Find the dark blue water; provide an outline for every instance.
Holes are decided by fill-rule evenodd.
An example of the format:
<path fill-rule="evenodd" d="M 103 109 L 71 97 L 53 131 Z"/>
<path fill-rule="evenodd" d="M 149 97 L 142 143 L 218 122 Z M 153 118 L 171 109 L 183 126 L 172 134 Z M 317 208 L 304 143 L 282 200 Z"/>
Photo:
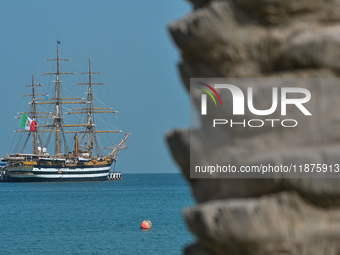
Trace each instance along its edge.
<path fill-rule="evenodd" d="M 68 183 L 0 183 L 0 254 L 141 254 L 146 255 L 181 254 L 183 247 L 194 240 L 187 229 L 182 216 L 183 208 L 192 205 L 193 201 L 187 184 L 180 174 L 124 174 L 122 181 Z M 153 223 L 151 231 L 144 231 L 140 229 L 140 224 L 145 219 L 149 219 Z"/>

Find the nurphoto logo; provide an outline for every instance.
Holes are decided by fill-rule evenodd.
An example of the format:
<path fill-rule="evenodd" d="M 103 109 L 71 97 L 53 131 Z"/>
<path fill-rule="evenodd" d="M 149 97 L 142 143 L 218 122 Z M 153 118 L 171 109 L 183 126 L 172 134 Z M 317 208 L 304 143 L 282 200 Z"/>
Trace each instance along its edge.
<path fill-rule="evenodd" d="M 281 116 L 287 116 L 287 105 L 295 105 L 305 116 L 313 116 L 304 105 L 306 103 L 311 99 L 311 94 L 308 89 L 296 87 L 280 87 L 280 100 Z M 237 86 L 229 84 L 215 84 L 214 87 L 205 83 L 197 82 L 197 83 L 202 85 L 211 90 L 217 97 L 220 102 L 220 105 L 223 106 L 220 94 L 225 93 L 231 93 L 233 102 L 232 103 L 232 115 L 245 115 L 245 96 L 242 90 Z M 279 121 L 283 127 L 295 127 L 299 123 L 294 119 L 282 119 L 284 120 L 276 119 L 251 119 L 247 121 L 244 118 L 243 122 L 236 122 L 231 119 L 213 119 L 213 128 L 217 125 L 224 125 L 229 123 L 232 128 L 234 124 L 252 127 L 262 127 L 266 121 L 271 123 L 272 128 L 275 122 Z M 259 116 L 265 116 L 273 114 L 277 110 L 279 102 L 278 87 L 272 87 L 272 106 L 268 109 L 255 109 L 253 101 L 253 87 L 247 87 L 247 102 L 248 110 L 253 114 Z M 201 115 L 207 115 L 207 94 L 211 97 L 217 107 L 216 100 L 211 92 L 204 88 L 198 87 L 196 88 L 200 89 L 206 93 L 201 95 Z M 292 94 L 301 96 L 299 98 L 288 98 Z M 216 90 L 216 89 L 219 89 L 219 95 Z"/>

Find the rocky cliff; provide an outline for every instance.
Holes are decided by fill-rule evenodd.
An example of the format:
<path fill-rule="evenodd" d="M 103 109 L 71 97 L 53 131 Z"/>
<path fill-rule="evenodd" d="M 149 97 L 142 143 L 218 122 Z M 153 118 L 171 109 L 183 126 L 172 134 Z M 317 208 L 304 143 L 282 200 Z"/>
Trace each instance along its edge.
<path fill-rule="evenodd" d="M 169 25 L 169 30 L 182 55 L 182 61 L 178 66 L 184 85 L 188 90 L 190 78 L 239 77 L 299 77 L 303 78 L 320 77 L 338 77 L 340 68 L 340 0 L 191 0 L 194 9 L 186 17 Z M 175 130 L 167 134 L 168 143 L 174 158 L 191 184 L 193 193 L 198 203 L 196 207 L 186 209 L 184 213 L 189 228 L 197 236 L 197 243 L 185 249 L 185 254 L 270 255 L 296 255 L 300 254 L 313 255 L 340 255 L 340 182 L 338 178 L 312 179 L 190 179 L 190 147 L 189 130 Z M 235 133 L 228 131 L 221 133 L 222 138 L 229 139 L 231 146 L 223 147 L 226 157 L 225 162 L 237 161 L 240 149 L 257 147 L 256 151 L 251 149 L 243 150 L 243 158 L 251 157 L 256 153 L 257 157 L 266 156 L 275 163 L 284 158 L 289 162 L 301 162 L 310 158 L 316 158 L 322 163 L 340 163 L 340 114 L 339 107 L 332 108 L 327 102 L 337 102 L 340 95 L 340 91 L 336 89 L 330 91 L 324 90 L 318 91 L 318 96 L 324 100 L 323 107 L 313 114 L 317 120 L 322 119 L 325 125 L 311 124 L 308 128 L 296 130 L 293 136 L 286 136 L 280 148 L 270 145 L 282 140 L 283 130 L 275 127 L 272 132 L 254 133 L 243 131 Z M 204 160 L 209 160 L 203 148 L 191 146 L 192 150 Z M 192 138 L 200 141 L 206 125 L 202 124 L 201 129 L 191 133 Z M 257 100 L 262 100 L 260 93 Z"/>

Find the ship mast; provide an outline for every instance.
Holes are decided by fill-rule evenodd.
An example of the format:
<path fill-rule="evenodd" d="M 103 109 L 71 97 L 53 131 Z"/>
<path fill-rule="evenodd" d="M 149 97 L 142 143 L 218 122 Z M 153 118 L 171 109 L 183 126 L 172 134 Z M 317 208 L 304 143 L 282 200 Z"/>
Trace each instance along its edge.
<path fill-rule="evenodd" d="M 52 118 L 53 124 L 39 125 L 39 132 L 38 131 L 38 127 L 34 133 L 33 131 L 32 139 L 33 153 L 37 154 L 37 137 L 42 145 L 42 142 L 39 133 L 44 132 L 50 132 L 45 145 L 47 148 L 52 132 L 56 132 L 55 139 L 56 156 L 60 156 L 61 150 L 61 143 L 63 139 L 65 153 L 69 151 L 67 147 L 66 137 L 65 134 L 72 133 L 82 133 L 79 143 L 77 138 L 76 140 L 77 148 L 74 153 L 75 156 L 80 155 L 89 158 L 93 158 L 95 153 L 98 158 L 100 155 L 100 149 L 97 140 L 96 134 L 101 133 L 120 133 L 123 131 L 117 130 L 96 130 L 94 114 L 101 113 L 117 113 L 111 108 L 95 108 L 93 103 L 94 99 L 93 92 L 93 85 L 103 85 L 106 83 L 98 83 L 92 82 L 92 74 L 101 74 L 98 72 L 92 72 L 91 59 L 89 56 L 89 67 L 88 72 L 83 72 L 80 74 L 88 74 L 88 82 L 84 83 L 75 83 L 78 85 L 88 85 L 87 100 L 78 97 L 74 98 L 61 98 L 61 86 L 62 82 L 60 79 L 60 74 L 76 74 L 73 72 L 61 72 L 60 67 L 60 61 L 70 61 L 70 59 L 64 59 L 59 57 L 59 47 L 60 41 L 57 40 L 57 55 L 56 59 L 47 59 L 47 61 L 57 61 L 57 68 L 56 72 L 47 73 L 43 73 L 43 75 L 56 75 L 56 79 L 54 88 L 55 94 L 55 98 L 47 98 L 49 97 L 42 94 L 36 94 L 35 90 L 35 86 L 42 86 L 41 84 L 35 85 L 34 81 L 33 71 L 32 73 L 32 85 L 25 85 L 32 87 L 32 95 L 23 95 L 26 96 L 32 96 L 31 111 L 26 113 L 31 115 L 34 120 L 38 118 Z M 86 104 L 86 107 L 73 109 L 64 114 L 86 114 L 87 118 L 86 122 L 82 124 L 64 124 L 63 119 L 62 104 Z M 125 136 L 116 148 L 109 150 L 113 150 L 106 157 L 115 161 L 117 152 L 123 149 L 119 148 L 128 140 L 130 133 L 126 133 Z M 36 112 L 36 104 L 50 104 L 54 105 L 54 112 Z M 84 127 L 83 131 L 64 131 L 64 127 Z M 80 145 L 85 137 L 87 137 L 87 145 L 82 149 L 78 149 L 78 145 Z M 14 132 L 31 132 L 28 130 L 17 130 Z M 28 135 L 23 148 L 24 149 L 29 137 Z M 45 96 L 44 98 L 36 98 L 36 96 Z M 44 127 L 48 127 L 50 129 L 41 129 Z M 39 103 L 38 100 L 45 100 Z M 36 114 L 46 114 L 44 115 L 38 115 Z M 19 116 L 15 118 L 21 118 Z"/>
<path fill-rule="evenodd" d="M 94 110 L 93 105 L 93 98 L 92 85 L 105 85 L 105 83 L 93 83 L 92 80 L 92 74 L 100 74 L 100 72 L 92 72 L 91 67 L 91 58 L 89 55 L 89 71 L 87 72 L 81 72 L 81 74 L 88 74 L 88 83 L 77 83 L 77 85 L 88 85 L 87 100 L 87 109 L 86 107 L 87 115 L 87 130 L 84 132 L 87 133 L 88 139 L 88 147 L 87 147 L 90 159 L 92 156 L 93 146 L 93 144 L 96 150 L 96 155 L 99 156 L 99 151 L 98 144 L 96 136 L 95 127 L 95 123 L 93 113 Z M 113 112 L 115 111 L 110 111 Z"/>
<path fill-rule="evenodd" d="M 32 70 L 32 83 L 29 85 L 25 85 L 25 87 L 32 87 L 32 94 L 27 95 L 23 95 L 23 97 L 28 97 L 28 96 L 32 98 L 32 100 L 30 103 L 31 107 L 31 111 L 29 112 L 21 112 L 19 117 L 15 117 L 20 119 L 21 118 L 21 114 L 26 114 L 30 116 L 33 120 L 37 122 L 37 119 L 42 117 L 48 117 L 46 116 L 42 116 L 37 114 L 42 114 L 47 112 L 37 112 L 36 107 L 37 104 L 39 103 L 36 101 L 41 99 L 35 97 L 40 96 L 44 96 L 44 94 L 36 94 L 35 87 L 42 87 L 42 85 L 40 84 L 34 84 L 34 75 Z M 34 154 L 38 154 L 38 140 L 37 142 L 38 138 L 41 145 L 42 143 L 38 130 L 38 126 L 37 125 L 35 131 L 25 130 L 16 130 L 13 132 L 28 132 L 28 137 L 32 132 L 32 153 Z M 23 151 L 26 145 L 26 141 L 23 147 L 22 150 Z"/>
<path fill-rule="evenodd" d="M 119 133 L 122 131 L 116 130 L 95 130 L 95 123 L 94 114 L 101 113 L 114 113 L 118 112 L 111 109 L 113 108 L 95 108 L 93 104 L 93 98 L 94 100 L 93 91 L 93 85 L 105 85 L 105 83 L 92 82 L 92 74 L 100 74 L 100 72 L 92 72 L 91 62 L 91 58 L 89 57 L 89 72 L 81 72 L 81 74 L 88 74 L 88 82 L 84 83 L 76 83 L 76 85 L 87 85 L 88 87 L 87 97 L 86 108 L 71 109 L 71 111 L 65 114 L 87 114 L 87 119 L 86 124 L 78 125 L 73 126 L 82 126 L 86 127 L 83 133 L 79 142 L 81 144 L 85 136 L 87 136 L 87 146 L 85 146 L 90 158 L 92 158 L 94 153 L 93 154 L 93 149 L 95 149 L 97 158 L 99 156 L 99 146 L 96 135 L 98 133 Z M 69 131 L 68 133 L 77 133 L 77 131 Z"/>
<path fill-rule="evenodd" d="M 61 148 L 61 136 L 64 143 L 66 153 L 68 151 L 66 139 L 65 134 L 63 127 L 70 126 L 72 125 L 63 125 L 63 121 L 62 104 L 80 103 L 84 103 L 83 101 L 75 102 L 74 101 L 68 102 L 61 101 L 64 99 L 83 99 L 81 98 L 61 98 L 60 91 L 61 84 L 60 75 L 63 74 L 76 74 L 73 72 L 60 72 L 60 61 L 70 61 L 70 59 L 63 59 L 59 57 L 59 47 L 60 41 L 57 40 L 57 59 L 47 59 L 47 61 L 57 61 L 57 71 L 52 73 L 43 73 L 43 75 L 56 75 L 55 88 L 55 98 L 50 99 L 55 101 L 53 102 L 42 102 L 37 104 L 54 104 L 55 106 L 53 118 L 53 125 L 43 125 L 43 127 L 51 127 L 51 130 L 42 130 L 45 131 L 56 132 L 55 140 L 56 154 L 58 155 L 61 151 L 60 146 Z"/>
<path fill-rule="evenodd" d="M 57 39 L 57 60 L 56 58 L 57 64 L 57 69 L 56 76 L 55 95 L 55 114 L 54 118 L 56 130 L 56 151 L 58 155 L 60 152 L 60 147 L 59 128 L 61 127 L 62 117 L 61 112 L 62 108 L 60 104 L 60 76 L 59 78 L 60 72 L 59 52 L 59 50 L 58 46 L 59 42 Z"/>
<path fill-rule="evenodd" d="M 92 151 L 93 147 L 92 143 L 91 136 L 93 137 L 95 148 L 96 146 L 97 155 L 98 157 L 98 146 L 96 136 L 94 132 L 94 119 L 92 115 L 93 101 L 93 99 L 92 94 L 93 96 L 92 89 L 92 74 L 95 73 L 99 74 L 99 72 L 91 72 L 91 59 L 89 56 L 89 70 L 88 75 L 89 79 L 88 88 L 88 102 L 87 106 L 88 112 L 87 124 L 89 125 L 88 128 L 88 144 L 90 157 L 92 157 Z M 97 83 L 97 85 L 102 84 L 100 85 L 104 85 L 104 83 Z"/>
<path fill-rule="evenodd" d="M 36 109 L 36 101 L 35 90 L 35 86 L 41 86 L 40 84 L 36 85 L 34 85 L 34 79 L 33 70 L 32 72 L 32 85 L 26 85 L 26 87 L 31 86 L 32 88 L 32 100 L 31 104 L 32 118 L 34 120 L 36 120 L 37 116 Z M 33 133 L 32 137 L 32 141 L 33 153 L 36 154 L 38 153 L 37 146 L 37 140 L 36 138 L 37 132 L 36 129 Z"/>
<path fill-rule="evenodd" d="M 36 121 L 37 119 L 36 102 L 37 104 L 36 99 L 35 87 L 40 86 L 40 87 L 43 85 L 39 84 L 35 85 L 34 83 L 34 79 L 33 70 L 32 73 L 32 84 L 30 85 L 25 85 L 25 87 L 32 87 L 32 94 L 30 95 L 24 95 L 27 96 L 32 96 L 31 107 L 31 118 Z M 32 131 L 32 148 L 33 154 L 37 154 L 38 153 L 37 142 L 37 127 L 33 133 Z"/>

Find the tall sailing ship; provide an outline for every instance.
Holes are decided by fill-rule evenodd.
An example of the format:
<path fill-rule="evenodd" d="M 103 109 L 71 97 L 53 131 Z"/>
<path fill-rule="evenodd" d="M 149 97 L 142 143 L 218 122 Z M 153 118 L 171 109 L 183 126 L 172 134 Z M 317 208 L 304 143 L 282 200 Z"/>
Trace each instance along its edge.
<path fill-rule="evenodd" d="M 24 136 L 24 142 L 18 152 L 6 155 L 1 160 L 7 164 L 3 169 L 2 178 L 6 181 L 18 182 L 31 181 L 102 181 L 107 180 L 111 166 L 117 159 L 119 152 L 127 148 L 126 143 L 131 133 L 123 133 L 123 131 L 114 129 L 108 130 L 99 129 L 97 125 L 98 118 L 94 118 L 99 114 L 117 114 L 111 107 L 96 107 L 93 86 L 105 84 L 92 81 L 92 75 L 100 73 L 91 71 L 91 58 L 89 57 L 88 71 L 82 73 L 88 76 L 88 82 L 76 84 L 87 86 L 86 98 L 76 97 L 62 97 L 60 88 L 64 88 L 59 75 L 70 74 L 74 72 L 61 72 L 60 67 L 60 61 L 67 61 L 71 59 L 59 58 L 59 47 L 60 41 L 57 40 L 57 51 L 56 58 L 47 60 L 56 61 L 56 72 L 43 73 L 43 75 L 55 75 L 56 79 L 53 86 L 53 97 L 49 98 L 48 93 L 37 93 L 37 89 L 42 89 L 42 85 L 34 83 L 33 71 L 31 84 L 25 86 L 31 88 L 31 94 L 23 96 L 31 98 L 30 111 L 21 113 L 21 130 L 14 131 Z M 98 141 L 98 136 L 103 134 L 115 135 L 115 139 L 107 139 L 109 146 L 102 148 Z M 72 116 L 81 121 L 77 124 L 68 124 L 65 119 L 66 115 Z M 32 153 L 24 153 L 28 140 L 32 140 Z M 64 113 L 65 105 L 81 105 L 74 109 L 70 109 Z M 44 106 L 50 106 L 50 111 L 40 111 Z M 69 144 L 70 136 L 73 137 L 72 145 Z M 70 123 L 76 123 L 71 117 Z M 51 139 L 54 145 L 49 147 Z M 53 153 L 48 150 L 52 147 Z"/>

